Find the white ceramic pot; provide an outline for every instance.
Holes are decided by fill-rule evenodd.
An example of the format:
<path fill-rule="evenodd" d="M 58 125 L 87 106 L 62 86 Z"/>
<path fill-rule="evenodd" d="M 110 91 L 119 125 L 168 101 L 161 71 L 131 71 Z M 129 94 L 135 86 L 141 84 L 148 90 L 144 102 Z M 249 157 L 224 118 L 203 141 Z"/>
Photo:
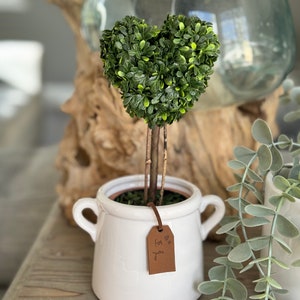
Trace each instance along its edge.
<path fill-rule="evenodd" d="M 300 286 L 299 282 L 300 276 L 300 267 L 291 267 L 287 270 L 274 266 L 274 274 L 271 276 L 278 281 L 281 285 L 281 286 L 289 291 L 289 293 L 283 295 L 277 294 L 276 297 L 277 300 L 295 300 L 299 299 L 300 291 Z M 300 258 L 300 237 L 289 239 L 282 237 L 283 240 L 289 245 L 293 252 L 292 254 L 289 254 L 282 249 L 277 243 L 274 243 L 273 250 L 273 256 L 277 257 L 282 261 L 289 265 L 296 260 Z M 296 198 L 296 202 L 292 203 L 288 201 L 284 204 L 280 212 L 280 213 L 286 217 L 299 227 L 300 227 L 300 199 Z M 281 191 L 277 189 L 274 185 L 272 181 L 273 177 L 272 173 L 269 173 L 266 178 L 265 189 L 265 205 L 270 206 L 267 200 L 272 196 L 279 195 L 281 194 Z M 262 234 L 269 235 L 270 229 L 270 224 L 263 226 Z M 263 252 L 264 256 L 266 254 Z"/>
<path fill-rule="evenodd" d="M 201 196 L 200 190 L 194 185 L 184 180 L 172 177 L 166 177 L 166 189 L 173 190 L 188 196 L 188 199 L 177 204 L 157 207 L 164 226 L 168 224 L 174 235 L 176 271 L 164 273 L 149 275 L 146 252 L 146 238 L 151 228 L 157 225 L 157 220 L 153 211 L 150 207 L 142 206 L 133 206 L 122 204 L 113 201 L 108 197 L 123 190 L 143 188 L 144 184 L 144 175 L 134 175 L 119 178 L 111 181 L 102 186 L 98 191 L 96 199 L 90 198 L 84 198 L 77 201 L 73 209 L 73 216 L 78 225 L 89 233 L 95 244 L 92 286 L 95 293 L 101 300 L 196 300 L 200 295 L 196 288 L 203 279 L 203 257 L 202 242 L 210 231 L 223 217 L 225 210 L 223 201 L 215 195 Z M 97 224 L 91 223 L 82 215 L 82 211 L 87 208 L 91 208 L 98 217 Z M 213 205 L 215 209 L 214 213 L 202 224 L 200 215 L 208 205 Z"/>

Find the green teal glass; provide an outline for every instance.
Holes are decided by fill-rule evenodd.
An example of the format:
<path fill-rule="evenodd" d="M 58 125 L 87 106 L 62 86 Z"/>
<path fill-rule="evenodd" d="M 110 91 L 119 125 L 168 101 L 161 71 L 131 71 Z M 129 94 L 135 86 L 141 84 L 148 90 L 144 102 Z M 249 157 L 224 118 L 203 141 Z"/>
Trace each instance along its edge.
<path fill-rule="evenodd" d="M 221 44 L 221 53 L 218 61 L 215 67 L 214 81 L 209 83 L 213 86 L 218 84 L 221 88 L 214 93 L 220 98 L 224 97 L 228 99 L 219 100 L 223 105 L 239 102 L 262 98 L 273 91 L 280 85 L 295 63 L 296 47 L 294 27 L 288 1 L 284 0 L 182 0 L 175 3 L 175 13 L 182 13 L 188 15 L 197 15 L 202 19 L 212 22 L 217 33 Z"/>

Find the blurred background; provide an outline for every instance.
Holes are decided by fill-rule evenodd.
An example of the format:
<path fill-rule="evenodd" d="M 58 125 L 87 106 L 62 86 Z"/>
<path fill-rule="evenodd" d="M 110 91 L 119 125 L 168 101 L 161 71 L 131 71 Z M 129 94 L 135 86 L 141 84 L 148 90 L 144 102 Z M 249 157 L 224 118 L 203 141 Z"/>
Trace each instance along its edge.
<path fill-rule="evenodd" d="M 43 222 L 46 215 L 55 199 L 55 183 L 58 177 L 54 164 L 58 144 L 63 135 L 64 129 L 68 121 L 68 116 L 60 112 L 60 105 L 72 95 L 74 87 L 73 82 L 76 70 L 76 50 L 73 35 L 59 8 L 45 0 L 0 0 L 0 298 L 11 281 L 24 257 L 28 251 Z M 296 85 L 300 86 L 300 19 L 298 15 L 300 8 L 300 0 L 289 0 L 292 16 L 296 31 L 296 62 L 292 71 L 288 76 L 293 79 Z M 113 4 L 111 10 L 115 9 L 127 2 L 123 0 L 106 1 L 108 6 Z M 293 132 L 294 128 L 287 127 L 282 130 Z"/>

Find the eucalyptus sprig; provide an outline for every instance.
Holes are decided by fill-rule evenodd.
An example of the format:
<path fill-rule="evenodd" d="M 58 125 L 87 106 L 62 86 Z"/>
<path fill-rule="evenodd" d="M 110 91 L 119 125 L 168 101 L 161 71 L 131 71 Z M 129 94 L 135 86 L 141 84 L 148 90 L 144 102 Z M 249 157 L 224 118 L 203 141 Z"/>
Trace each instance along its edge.
<path fill-rule="evenodd" d="M 232 299 L 241 300 L 247 299 L 248 291 L 242 282 L 237 279 L 237 274 L 247 271 L 256 265 L 260 276 L 254 282 L 256 295 L 252 295 L 249 299 L 276 299 L 276 293 L 285 292 L 284 288 L 272 277 L 272 271 L 275 265 L 282 269 L 289 267 L 279 259 L 273 256 L 273 243 L 277 243 L 287 252 L 291 254 L 292 250 L 281 237 L 293 238 L 299 235 L 299 230 L 291 221 L 280 213 L 283 204 L 287 201 L 295 202 L 295 198 L 300 198 L 300 172 L 299 168 L 300 144 L 300 137 L 295 141 L 284 135 L 279 136 L 278 140 L 274 141 L 271 130 L 265 121 L 257 119 L 252 126 L 252 137 L 261 144 L 256 151 L 245 147 L 236 147 L 234 151 L 235 159 L 229 162 L 229 167 L 234 170 L 237 183 L 227 189 L 235 195 L 227 200 L 228 204 L 237 211 L 236 216 L 225 217 L 218 232 L 220 234 L 226 234 L 226 245 L 218 246 L 216 250 L 220 256 L 214 261 L 217 265 L 211 268 L 208 275 L 210 280 L 199 284 L 199 291 L 204 294 L 215 295 L 213 299 L 226 300 Z M 267 200 L 272 205 L 268 206 L 263 202 L 263 196 L 262 187 L 266 174 L 271 171 L 275 173 L 274 184 L 282 193 Z M 285 166 L 281 153 L 282 149 L 288 150 L 292 155 L 296 164 L 292 166 L 288 179 L 284 177 L 279 173 Z M 249 237 L 249 228 L 260 227 L 270 222 L 270 230 L 269 235 Z M 264 257 L 259 254 L 262 249 L 266 249 Z"/>

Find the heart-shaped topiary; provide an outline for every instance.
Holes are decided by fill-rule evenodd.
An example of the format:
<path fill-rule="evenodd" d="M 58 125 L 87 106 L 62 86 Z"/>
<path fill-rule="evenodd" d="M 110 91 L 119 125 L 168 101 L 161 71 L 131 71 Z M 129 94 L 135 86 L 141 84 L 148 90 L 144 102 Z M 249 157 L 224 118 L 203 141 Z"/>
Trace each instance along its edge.
<path fill-rule="evenodd" d="M 161 28 L 149 25 L 143 20 L 129 15 L 116 23 L 112 30 L 105 30 L 100 41 L 101 57 L 104 63 L 104 71 L 110 82 L 121 90 L 124 106 L 129 114 L 133 117 L 144 118 L 149 127 L 163 126 L 181 118 L 188 110 L 205 90 L 209 76 L 213 73 L 212 69 L 219 53 L 219 43 L 210 23 L 203 21 L 196 17 L 188 17 L 181 15 L 169 15 Z"/>

